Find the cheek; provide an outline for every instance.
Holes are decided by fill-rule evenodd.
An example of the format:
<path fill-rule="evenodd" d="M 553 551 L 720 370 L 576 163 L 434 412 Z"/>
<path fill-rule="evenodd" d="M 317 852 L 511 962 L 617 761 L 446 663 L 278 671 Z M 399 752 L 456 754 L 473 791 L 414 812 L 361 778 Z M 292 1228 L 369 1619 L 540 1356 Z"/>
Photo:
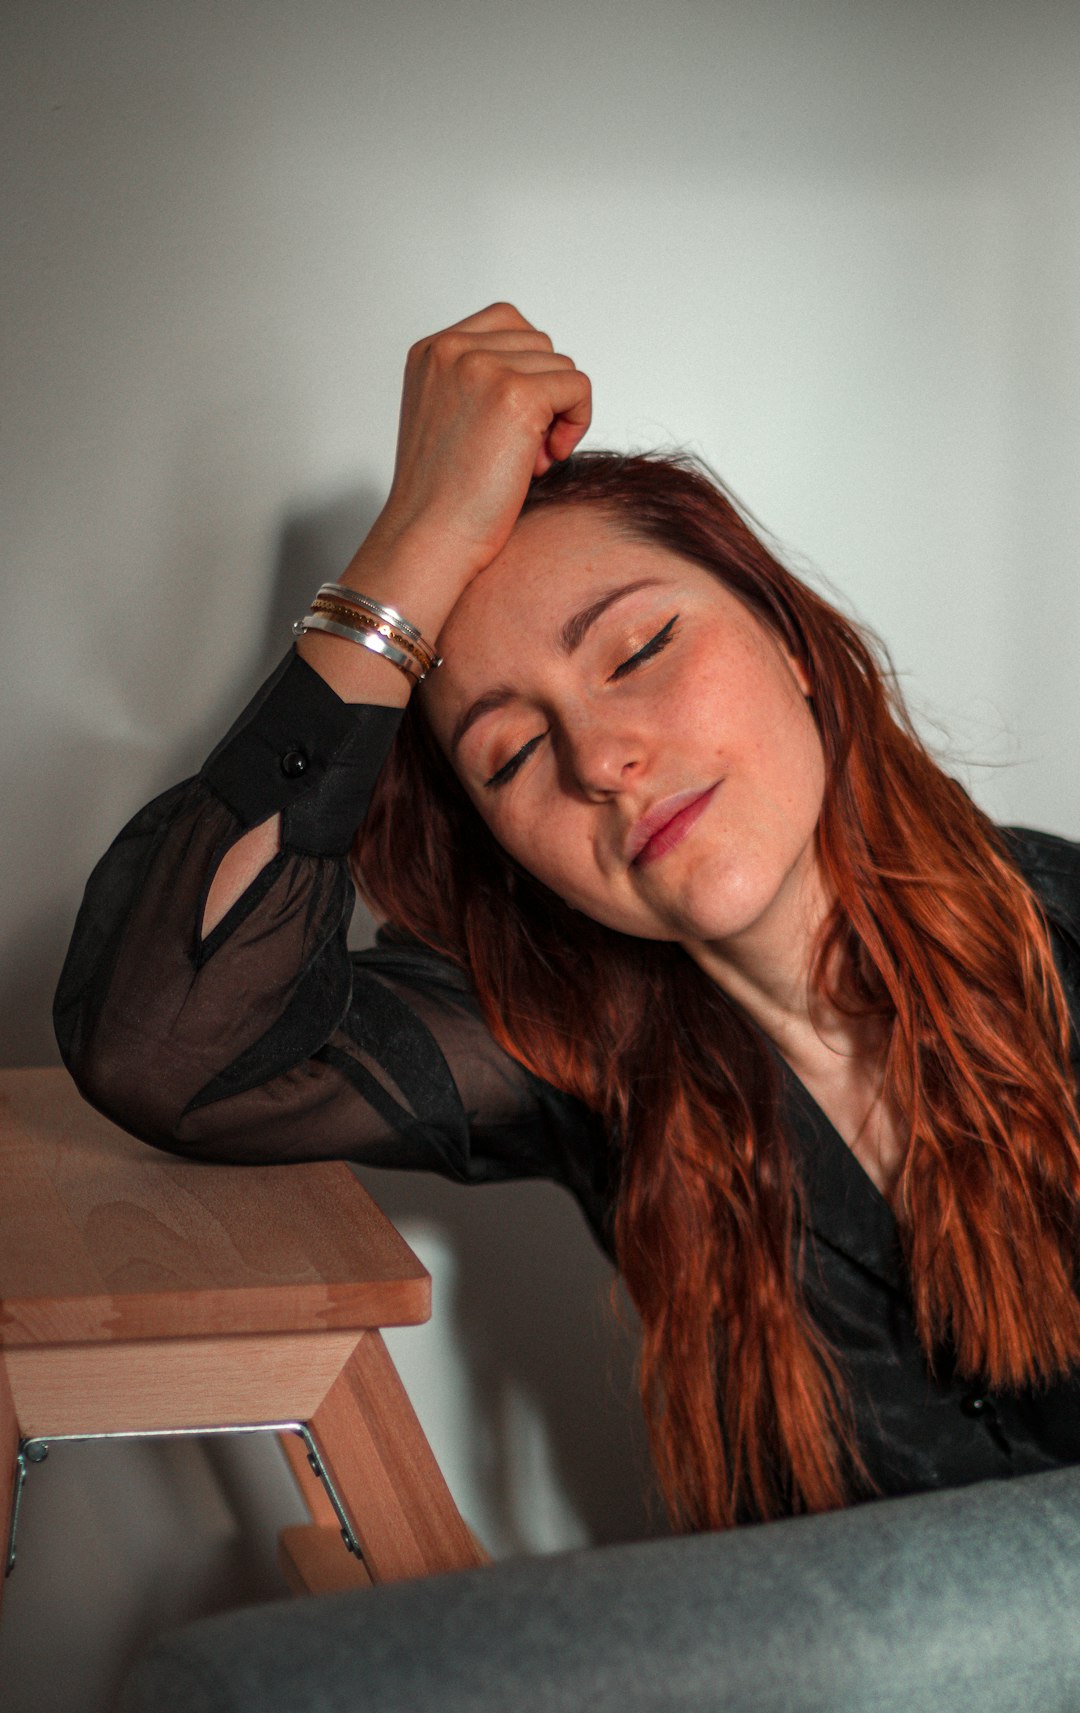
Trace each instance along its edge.
<path fill-rule="evenodd" d="M 543 815 L 530 808 L 527 797 L 521 793 L 512 801 L 482 795 L 465 786 L 479 816 L 502 849 L 538 878 L 557 889 L 548 877 L 558 866 L 558 853 L 566 846 L 560 814 L 548 804 Z M 540 872 L 539 864 L 543 865 L 545 873 Z"/>
<path fill-rule="evenodd" d="M 547 802 L 531 811 L 525 805 L 502 813 L 488 825 L 499 844 L 537 880 L 571 907 L 608 926 L 629 933 L 649 932 L 639 901 L 624 898 L 598 870 L 591 846 L 592 827 L 588 812 L 573 804 Z"/>
<path fill-rule="evenodd" d="M 671 675 L 661 680 L 658 674 L 650 710 L 657 731 L 723 750 L 736 744 L 744 751 L 756 736 L 764 737 L 776 717 L 778 685 L 774 662 L 762 654 L 760 645 L 753 636 L 717 635 L 704 627 L 685 641 L 681 654 L 671 661 Z"/>
<path fill-rule="evenodd" d="M 820 795 L 824 780 L 824 758 L 818 729 L 808 701 L 792 670 L 768 639 L 749 639 L 731 673 L 725 675 L 724 700 L 734 730 L 741 732 L 745 751 L 765 778 L 770 778 L 798 800 Z"/>
<path fill-rule="evenodd" d="M 579 813 L 574 805 L 550 801 L 531 807 L 523 796 L 521 802 L 500 813 L 489 825 L 500 845 L 537 879 L 563 898 L 578 894 L 588 879 L 584 864 L 583 829 L 575 825 Z"/>
<path fill-rule="evenodd" d="M 824 749 L 816 722 L 806 699 L 800 694 L 793 702 L 783 727 L 783 752 L 796 800 L 805 806 L 816 822 L 823 802 L 826 774 Z"/>
<path fill-rule="evenodd" d="M 819 732 L 807 703 L 801 698 L 780 697 L 756 726 L 753 737 L 753 749 L 763 774 L 774 779 L 799 799 L 819 793 L 824 779 L 824 758 Z"/>

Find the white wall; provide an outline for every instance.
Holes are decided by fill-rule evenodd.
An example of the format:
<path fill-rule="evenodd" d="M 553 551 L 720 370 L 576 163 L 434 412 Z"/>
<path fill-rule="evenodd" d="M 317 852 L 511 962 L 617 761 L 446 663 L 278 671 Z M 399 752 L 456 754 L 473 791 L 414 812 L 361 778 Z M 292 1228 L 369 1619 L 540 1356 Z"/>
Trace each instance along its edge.
<path fill-rule="evenodd" d="M 8 1063 L 52 1061 L 48 1003 L 87 869 L 129 813 L 198 760 L 274 657 L 314 578 L 339 570 L 388 485 L 402 359 L 409 342 L 498 297 L 513 299 L 593 376 L 597 444 L 687 443 L 706 455 L 762 520 L 885 636 L 916 706 L 944 724 L 964 775 L 994 814 L 1080 836 L 1080 787 L 1071 763 L 1080 701 L 1078 260 L 1080 256 L 1080 12 L 1074 5 L 805 0 L 799 6 L 698 0 L 509 0 L 103 3 L 9 0 L 3 11 L 5 196 L 3 745 L 6 811 L 1 996 Z M 434 1267 L 439 1307 L 434 1328 L 394 1342 L 460 1503 L 496 1551 L 541 1550 L 644 1528 L 625 1353 L 606 1380 L 605 1274 L 573 1209 L 551 1189 L 467 1192 L 384 1178 L 374 1187 Z M 68 1448 L 30 1478 L 20 1568 L 8 1588 L 0 1656 L 18 1713 L 104 1707 L 119 1660 L 166 1618 L 273 1591 L 272 1533 L 293 1502 L 272 1446 L 257 1451 Z"/>

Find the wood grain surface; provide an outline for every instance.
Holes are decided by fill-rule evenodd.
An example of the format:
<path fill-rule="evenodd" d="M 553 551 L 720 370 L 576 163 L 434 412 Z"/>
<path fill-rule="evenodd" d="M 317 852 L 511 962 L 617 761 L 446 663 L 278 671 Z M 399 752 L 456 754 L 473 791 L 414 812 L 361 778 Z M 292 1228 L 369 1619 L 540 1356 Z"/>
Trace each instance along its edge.
<path fill-rule="evenodd" d="M 146 1146 L 119 1129 L 83 1100 L 65 1070 L 0 1070 L 0 1344 L 11 1347 L 413 1324 L 429 1317 L 431 1279 L 343 1162 L 266 1166 L 211 1165 L 180 1159 Z"/>
<path fill-rule="evenodd" d="M 347 1364 L 308 1424 L 333 1481 L 352 1519 L 369 1573 L 375 1583 L 479 1566 L 489 1561 L 459 1513 L 380 1335 L 372 1330 L 361 1335 Z"/>
<path fill-rule="evenodd" d="M 298 1595 L 332 1593 L 372 1587 L 372 1580 L 361 1560 L 347 1550 L 337 1526 L 289 1525 L 279 1535 L 278 1562 L 291 1592 Z"/>
<path fill-rule="evenodd" d="M 360 1334 L 347 1330 L 316 1333 L 230 1336 L 7 1349 L 4 1358 L 19 1426 L 24 1437 L 47 1437 L 51 1434 L 148 1431 L 158 1428 L 189 1428 L 310 1419 L 339 1374 Z"/>
<path fill-rule="evenodd" d="M 487 1561 L 457 1510 L 376 1327 L 420 1323 L 430 1312 L 430 1276 L 344 1163 L 249 1167 L 199 1164 L 151 1149 L 113 1125 L 83 1100 L 63 1069 L 0 1071 L 0 1468 L 2 1529 L 18 1437 L 307 1421 L 357 1530 L 367 1568 L 346 1552 L 329 1504 L 292 1444 L 287 1453 L 313 1516 L 312 1526 L 288 1531 L 281 1558 L 292 1587 L 322 1590 L 473 1566 Z"/>

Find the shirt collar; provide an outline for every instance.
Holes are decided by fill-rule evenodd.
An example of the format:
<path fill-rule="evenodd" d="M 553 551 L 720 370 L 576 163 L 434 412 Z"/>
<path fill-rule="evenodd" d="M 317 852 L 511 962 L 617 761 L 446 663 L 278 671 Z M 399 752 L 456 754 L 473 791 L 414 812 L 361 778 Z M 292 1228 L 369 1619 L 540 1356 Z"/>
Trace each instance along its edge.
<path fill-rule="evenodd" d="M 905 1290 L 905 1276 L 898 1226 L 888 1203 L 822 1109 L 777 1050 L 773 1048 L 782 1076 L 783 1106 L 789 1117 L 789 1134 L 805 1198 L 805 1220 L 816 1237 L 876 1275 L 895 1290 Z"/>

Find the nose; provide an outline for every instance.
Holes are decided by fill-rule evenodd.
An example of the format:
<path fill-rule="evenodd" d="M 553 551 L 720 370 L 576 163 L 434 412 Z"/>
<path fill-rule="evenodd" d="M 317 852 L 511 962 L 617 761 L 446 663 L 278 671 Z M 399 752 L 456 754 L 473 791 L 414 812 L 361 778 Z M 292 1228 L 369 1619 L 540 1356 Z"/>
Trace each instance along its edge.
<path fill-rule="evenodd" d="M 564 767 L 573 785 L 591 800 L 602 801 L 626 789 L 637 780 L 645 763 L 645 743 L 642 735 L 608 719 L 586 718 L 565 725 L 560 735 Z"/>

